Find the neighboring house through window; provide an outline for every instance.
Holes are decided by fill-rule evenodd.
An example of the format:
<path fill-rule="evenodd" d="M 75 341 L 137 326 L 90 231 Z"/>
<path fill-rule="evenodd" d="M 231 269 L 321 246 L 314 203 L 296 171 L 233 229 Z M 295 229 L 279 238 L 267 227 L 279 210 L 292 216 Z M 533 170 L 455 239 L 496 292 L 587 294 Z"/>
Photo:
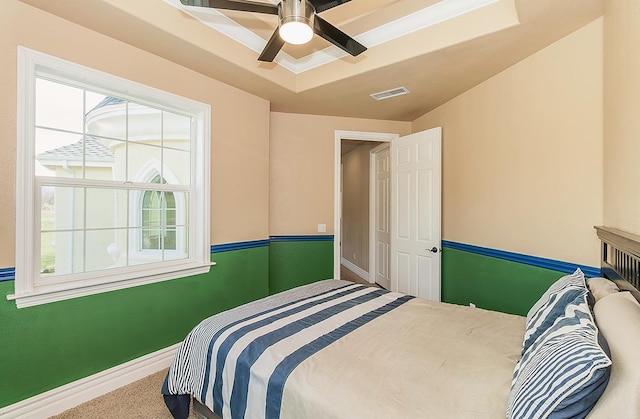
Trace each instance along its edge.
<path fill-rule="evenodd" d="M 167 251 L 176 250 L 176 202 L 173 192 L 147 191 L 143 194 L 141 209 L 142 221 L 141 250 L 163 250 Z M 151 183 L 167 183 L 157 174 L 151 181 Z"/>
<path fill-rule="evenodd" d="M 19 92 L 17 226 L 16 291 L 12 297 L 21 307 L 205 272 L 209 269 L 209 172 L 208 165 L 210 106 L 29 50 L 19 48 Z"/>

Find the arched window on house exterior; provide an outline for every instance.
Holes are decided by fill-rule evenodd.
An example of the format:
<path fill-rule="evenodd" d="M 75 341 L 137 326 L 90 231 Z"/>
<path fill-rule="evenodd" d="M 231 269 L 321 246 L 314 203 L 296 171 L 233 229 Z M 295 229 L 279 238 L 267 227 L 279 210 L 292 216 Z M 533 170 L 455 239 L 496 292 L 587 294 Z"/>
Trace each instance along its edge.
<path fill-rule="evenodd" d="M 141 250 L 176 250 L 176 201 L 173 192 L 153 191 L 146 191 L 143 196 L 142 200 L 141 215 L 142 227 Z M 159 174 L 152 179 L 150 183 L 167 183 Z"/>

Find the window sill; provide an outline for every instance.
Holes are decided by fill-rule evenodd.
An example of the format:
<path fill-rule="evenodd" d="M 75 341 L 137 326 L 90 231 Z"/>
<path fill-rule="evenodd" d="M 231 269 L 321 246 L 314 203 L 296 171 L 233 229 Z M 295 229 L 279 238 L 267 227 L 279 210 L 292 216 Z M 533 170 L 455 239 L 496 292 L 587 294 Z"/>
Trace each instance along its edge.
<path fill-rule="evenodd" d="M 86 296 L 112 291 L 160 282 L 209 272 L 211 266 L 216 265 L 215 261 L 204 265 L 178 271 L 126 280 L 60 290 L 36 290 L 32 292 L 19 294 L 12 294 L 7 296 L 7 300 L 15 300 L 17 308 L 23 308 Z"/>

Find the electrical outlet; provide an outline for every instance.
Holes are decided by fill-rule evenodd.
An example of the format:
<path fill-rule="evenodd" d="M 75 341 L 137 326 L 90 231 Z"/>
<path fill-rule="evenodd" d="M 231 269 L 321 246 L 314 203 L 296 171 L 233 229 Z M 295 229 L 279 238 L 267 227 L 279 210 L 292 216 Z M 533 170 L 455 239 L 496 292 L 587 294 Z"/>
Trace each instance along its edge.
<path fill-rule="evenodd" d="M 476 305 L 474 303 L 470 303 L 469 306 L 472 308 L 476 308 Z"/>
<path fill-rule="evenodd" d="M 326 224 L 318 224 L 317 226 L 317 230 L 319 233 L 323 233 L 326 232 Z"/>

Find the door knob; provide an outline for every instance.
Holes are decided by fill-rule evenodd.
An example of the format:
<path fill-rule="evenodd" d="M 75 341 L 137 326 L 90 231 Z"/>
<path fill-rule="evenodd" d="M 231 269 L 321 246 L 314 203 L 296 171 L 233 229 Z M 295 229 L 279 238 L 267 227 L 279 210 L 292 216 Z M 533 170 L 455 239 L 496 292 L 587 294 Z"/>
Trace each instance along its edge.
<path fill-rule="evenodd" d="M 438 252 L 438 248 L 436 248 L 435 246 L 430 249 L 430 250 L 432 253 L 436 253 Z"/>

